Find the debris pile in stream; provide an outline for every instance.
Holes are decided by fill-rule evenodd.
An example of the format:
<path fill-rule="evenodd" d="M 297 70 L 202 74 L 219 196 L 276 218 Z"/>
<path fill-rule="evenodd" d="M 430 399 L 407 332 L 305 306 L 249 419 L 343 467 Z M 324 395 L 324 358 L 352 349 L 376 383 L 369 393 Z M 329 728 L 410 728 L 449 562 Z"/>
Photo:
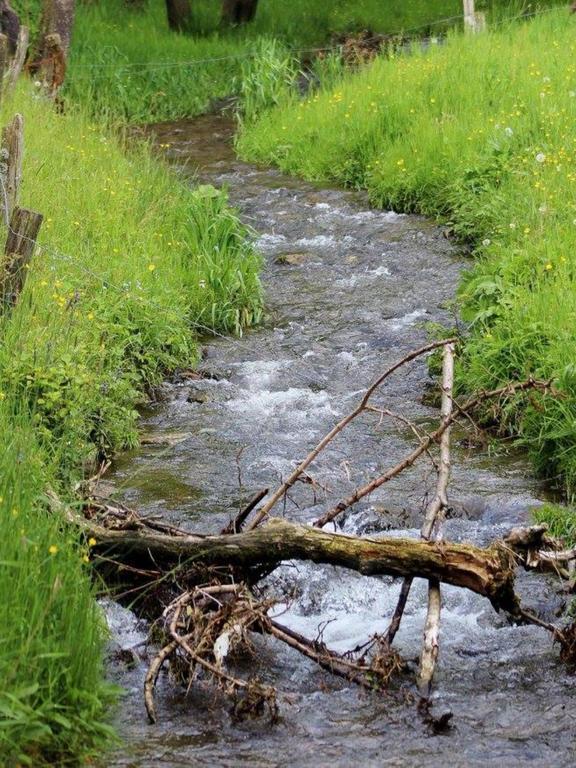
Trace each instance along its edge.
<path fill-rule="evenodd" d="M 502 402 L 521 393 L 558 396 L 550 383 L 530 379 L 487 392 L 479 392 L 461 404 L 453 397 L 453 370 L 456 340 L 449 339 L 414 350 L 382 374 L 366 391 L 356 407 L 335 425 L 272 494 L 263 491 L 218 535 L 194 534 L 147 517 L 98 494 L 99 475 L 87 484 L 85 513 L 82 517 L 49 494 L 52 506 L 97 543 L 93 548 L 95 565 L 106 581 L 151 620 L 157 650 L 146 677 L 144 697 L 150 721 L 155 722 L 154 688 L 161 668 L 168 663 L 173 679 L 187 686 L 208 678 L 231 698 L 236 718 L 267 715 L 273 723 L 279 715 L 275 688 L 257 678 L 241 676 L 232 671 L 231 660 L 236 654 L 250 655 L 254 633 L 272 636 L 335 675 L 369 690 L 383 689 L 407 667 L 393 646 L 413 579 L 418 577 L 428 579 L 428 608 L 418 674 L 419 712 L 433 729 L 445 728 L 452 716 L 445 712 L 436 719 L 431 712 L 430 698 L 439 645 L 441 589 L 443 583 L 468 589 L 489 599 L 496 610 L 505 611 L 513 622 L 537 624 L 561 644 L 561 658 L 573 668 L 576 644 L 574 626 L 564 629 L 545 621 L 524 609 L 515 591 L 515 571 L 517 567 L 568 576 L 576 557 L 576 550 L 566 550 L 548 535 L 544 525 L 517 529 L 485 548 L 443 541 L 441 531 L 447 505 L 447 491 L 450 472 L 450 428 L 462 417 L 468 421 L 483 402 Z M 403 587 L 388 632 L 367 639 L 362 646 L 341 654 L 329 649 L 320 638 L 308 639 L 269 616 L 276 599 L 260 587 L 260 582 L 284 561 L 293 559 L 338 565 L 369 575 L 390 575 L 403 578 Z M 361 413 L 408 422 L 418 445 L 397 464 L 361 486 L 324 513 L 311 526 L 295 524 L 271 515 L 273 508 L 284 499 L 290 488 L 303 477 L 318 455 Z M 350 537 L 326 530 L 326 526 L 359 501 L 412 466 L 421 456 L 429 459 L 437 474 L 436 490 L 426 510 L 420 539 Z M 373 405 L 373 397 L 387 378 L 410 361 L 443 348 L 442 402 L 440 423 L 434 431 L 425 432 L 382 405 Z"/>

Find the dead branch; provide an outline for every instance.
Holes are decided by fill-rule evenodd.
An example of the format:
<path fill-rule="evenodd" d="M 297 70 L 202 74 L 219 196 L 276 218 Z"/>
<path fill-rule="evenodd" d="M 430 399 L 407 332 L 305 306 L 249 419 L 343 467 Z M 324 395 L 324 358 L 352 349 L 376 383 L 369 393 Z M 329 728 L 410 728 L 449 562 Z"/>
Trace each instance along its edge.
<path fill-rule="evenodd" d="M 436 579 L 429 580 L 427 613 L 418 679 L 420 693 L 423 698 L 429 698 L 439 649 L 439 640 L 441 605 L 440 582 Z M 426 540 L 434 538 L 435 528 L 441 524 L 448 504 L 447 491 L 450 473 L 450 428 L 449 425 L 442 435 L 440 441 L 440 464 L 435 495 L 428 507 L 420 535 Z M 441 413 L 442 423 L 449 421 L 452 415 L 454 367 L 454 345 L 444 346 Z"/>
<path fill-rule="evenodd" d="M 248 576 L 253 568 L 264 568 L 268 571 L 285 560 L 305 560 L 348 568 L 366 575 L 384 575 L 435 578 L 442 582 L 469 589 L 490 599 L 494 605 L 514 613 L 516 604 L 513 586 L 514 553 L 509 547 L 497 543 L 486 549 L 470 545 L 445 543 L 440 546 L 429 542 L 389 537 L 363 538 L 332 533 L 274 518 L 265 527 L 239 534 L 207 536 L 188 535 L 174 536 L 140 527 L 129 529 L 108 528 L 95 521 L 88 520 L 68 510 L 68 520 L 97 542 L 92 549 L 93 555 L 104 557 L 108 563 L 116 561 L 124 567 L 136 563 L 144 569 L 151 564 L 160 569 L 183 569 L 198 565 L 235 567 Z"/>
<path fill-rule="evenodd" d="M 387 378 L 405 364 L 429 352 L 451 343 L 455 343 L 457 339 L 448 339 L 434 342 L 410 353 L 387 369 L 379 378 L 374 381 L 366 391 L 357 406 L 348 414 L 339 421 L 331 431 L 326 434 L 316 446 L 296 468 L 287 479 L 276 490 L 265 505 L 259 509 L 255 517 L 248 527 L 248 531 L 256 528 L 269 513 L 276 504 L 294 484 L 298 478 L 335 437 L 350 423 L 365 410 L 371 397 Z"/>
<path fill-rule="evenodd" d="M 52 490 L 46 494 L 49 507 L 88 540 L 93 563 L 108 582 L 120 586 L 148 616 L 152 613 L 162 646 L 150 664 L 144 686 L 144 699 L 150 721 L 156 722 L 154 692 L 161 668 L 167 663 L 173 676 L 190 686 L 197 678 L 208 679 L 233 700 L 236 717 L 268 714 L 273 722 L 277 716 L 276 691 L 256 678 L 238 678 L 229 662 L 235 651 L 252 651 L 251 633 L 268 634 L 310 659 L 329 672 L 368 689 L 384 687 L 404 663 L 390 645 L 400 623 L 413 578 L 423 578 L 429 581 L 429 600 L 419 678 L 422 701 L 427 702 L 437 659 L 442 583 L 468 589 L 490 600 L 495 609 L 506 611 L 515 622 L 537 624 L 562 644 L 561 656 L 573 664 L 576 659 L 576 629 L 562 630 L 523 609 L 515 592 L 515 567 L 559 572 L 576 559 L 576 551 L 564 550 L 547 535 L 545 526 L 514 530 L 504 539 L 486 547 L 433 541 L 447 505 L 447 488 L 450 471 L 450 428 L 460 414 L 467 415 L 486 401 L 513 396 L 519 392 L 536 389 L 546 392 L 551 383 L 529 380 L 475 395 L 460 406 L 452 396 L 454 340 L 445 340 L 414 351 L 387 370 L 366 391 L 358 405 L 327 434 L 257 512 L 246 531 L 241 530 L 250 512 L 262 501 L 268 490 L 258 493 L 219 535 L 193 534 L 139 513 L 106 497 L 93 495 L 101 473 L 83 490 L 91 495 L 81 512 L 61 502 Z M 347 568 L 371 576 L 386 575 L 403 578 L 402 592 L 387 636 L 376 638 L 343 655 L 328 649 L 321 639 L 311 640 L 269 618 L 273 601 L 256 598 L 251 587 L 286 560 L 301 560 Z M 350 422 L 364 411 L 373 411 L 399 420 L 411 428 L 420 444 L 400 462 L 353 493 L 309 527 L 268 516 L 272 508 L 299 480 L 317 485 L 305 469 Z M 438 443 L 441 449 L 435 493 L 427 508 L 420 539 L 381 537 L 363 538 L 324 531 L 321 526 L 406 469 Z M 409 361 L 439 347 L 444 347 L 441 424 L 427 435 L 402 416 L 370 404 L 370 398 L 388 376 Z"/>
<path fill-rule="evenodd" d="M 455 422 L 456 417 L 453 412 L 450 417 L 441 423 L 437 429 L 422 440 L 419 446 L 394 466 L 381 475 L 365 485 L 358 488 L 348 497 L 339 503 L 314 522 L 314 526 L 321 527 L 332 521 L 343 512 L 374 491 L 400 474 L 415 463 L 418 458 L 442 437 L 443 433 Z M 551 381 L 540 381 L 531 378 L 525 381 L 512 384 L 490 391 L 484 391 L 471 398 L 463 405 L 459 406 L 459 411 L 474 411 L 485 401 L 513 395 L 519 392 L 534 389 L 545 391 L 549 390 L 551 386 Z"/>
<path fill-rule="evenodd" d="M 226 534 L 239 533 L 242 529 L 245 522 L 249 515 L 253 510 L 268 493 L 270 489 L 266 488 L 256 494 L 244 509 L 240 511 L 236 517 L 222 530 L 222 534 Z"/>

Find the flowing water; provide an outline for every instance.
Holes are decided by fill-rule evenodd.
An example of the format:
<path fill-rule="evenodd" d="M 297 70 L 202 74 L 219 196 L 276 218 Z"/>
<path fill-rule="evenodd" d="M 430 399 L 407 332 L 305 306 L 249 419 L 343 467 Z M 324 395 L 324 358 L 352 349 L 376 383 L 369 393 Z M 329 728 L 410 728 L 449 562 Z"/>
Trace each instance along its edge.
<path fill-rule="evenodd" d="M 153 136 L 177 170 L 226 189 L 245 222 L 254 229 L 256 245 L 263 256 L 267 314 L 264 326 L 240 339 L 208 340 L 202 365 L 203 378 L 167 382 L 162 399 L 144 414 L 143 427 L 155 443 L 119 458 L 110 479 L 118 496 L 139 509 L 200 531 L 217 531 L 258 489 L 275 486 L 350 406 L 378 372 L 427 340 L 426 322 L 454 323 L 450 307 L 465 260 L 439 229 L 425 219 L 371 209 L 363 195 L 313 185 L 237 161 L 231 149 L 231 124 L 221 117 L 209 117 L 190 123 L 155 126 Z M 444 587 L 437 704 L 454 712 L 454 727 L 447 733 L 431 736 L 413 708 L 391 694 L 367 694 L 334 679 L 274 640 L 257 640 L 256 671 L 280 690 L 281 722 L 273 727 L 265 722 L 232 723 L 225 701 L 198 685 L 187 695 L 162 676 L 158 692 L 159 724 L 148 726 L 141 694 L 145 663 L 128 670 L 117 666 L 114 675 L 127 691 L 117 722 L 124 744 L 108 764 L 136 768 L 159 766 L 431 766 L 569 766 L 575 763 L 573 680 L 566 676 L 548 636 L 534 627 L 512 627 L 485 600 L 461 590 Z M 286 603 L 278 607 L 283 622 L 311 637 L 321 634 L 330 647 L 346 651 L 386 627 L 399 591 L 399 580 L 366 577 L 334 567 L 286 564 L 270 578 L 270 586 Z M 486 543 L 513 525 L 526 522 L 543 494 L 520 456 L 489 455 L 462 439 L 455 450 L 446 538 Z M 292 520 L 309 521 L 350 490 L 407 453 L 415 438 L 405 425 L 371 416 L 354 423 L 310 468 L 314 483 L 301 483 L 292 490 L 282 511 Z M 349 512 L 341 524 L 345 532 L 417 536 L 423 505 L 436 479 L 425 461 Z M 427 429 L 437 417 L 437 410 L 425 404 L 430 382 L 424 360 L 399 372 L 383 389 L 378 401 Z M 398 639 L 398 648 L 409 661 L 419 656 L 427 584 L 416 581 Z M 528 606 L 550 620 L 560 603 L 554 584 L 537 576 L 521 575 L 519 585 Z M 109 605 L 108 614 L 117 645 L 141 649 L 146 630 L 127 611 Z"/>

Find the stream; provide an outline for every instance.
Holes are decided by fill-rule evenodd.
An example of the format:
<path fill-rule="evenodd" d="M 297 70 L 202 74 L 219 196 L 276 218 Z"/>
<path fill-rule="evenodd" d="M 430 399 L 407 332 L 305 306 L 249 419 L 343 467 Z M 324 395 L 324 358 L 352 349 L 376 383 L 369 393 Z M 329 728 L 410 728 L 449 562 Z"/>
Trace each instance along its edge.
<path fill-rule="evenodd" d="M 182 378 L 166 383 L 161 398 L 143 413 L 142 428 L 152 442 L 118 458 L 108 479 L 117 497 L 144 512 L 198 531 L 216 532 L 261 488 L 274 487 L 353 404 L 375 375 L 429 339 L 426 323 L 455 323 L 450 304 L 467 261 L 441 230 L 424 218 L 371 209 L 364 195 L 311 184 L 237 161 L 232 150 L 232 124 L 225 117 L 207 116 L 193 122 L 154 126 L 151 134 L 174 169 L 202 182 L 226 187 L 265 260 L 263 275 L 267 312 L 264 325 L 239 339 L 219 338 L 206 341 L 199 379 Z M 441 648 L 434 695 L 439 705 L 454 712 L 453 727 L 446 733 L 431 736 L 411 706 L 394 693 L 369 694 L 336 679 L 273 639 L 256 639 L 255 671 L 278 689 L 281 719 L 275 727 L 264 721 L 232 723 L 226 703 L 211 689 L 196 684 L 188 694 L 161 675 L 157 691 L 158 724 L 148 725 L 142 698 L 146 661 L 130 667 L 117 663 L 111 675 L 126 690 L 115 722 L 124 742 L 106 765 L 139 768 L 190 766 L 318 767 L 395 766 L 573 766 L 576 762 L 574 680 L 566 675 L 548 635 L 537 628 L 512 626 L 485 600 L 463 590 L 443 586 Z M 320 634 L 330 647 L 344 652 L 386 628 L 400 589 L 399 579 L 365 577 L 342 569 L 298 563 L 284 565 L 267 580 L 282 602 L 275 610 L 283 623 L 313 638 Z M 449 517 L 444 527 L 444 538 L 484 545 L 516 524 L 530 522 L 530 510 L 546 497 L 520 454 L 493 455 L 455 433 Z M 360 483 L 396 462 L 414 446 L 414 436 L 406 426 L 371 414 L 355 421 L 309 468 L 314 482 L 296 484 L 282 511 L 292 520 L 309 522 Z M 345 533 L 418 536 L 423 508 L 436 480 L 430 465 L 425 460 L 353 508 L 340 522 Z M 438 417 L 438 408 L 427 405 L 430 382 L 426 362 L 420 359 L 389 380 L 377 400 L 427 430 Z M 396 643 L 407 660 L 418 659 L 424 620 L 427 584 L 416 580 Z M 562 602 L 551 579 L 520 573 L 518 587 L 529 608 L 551 621 Z M 126 610 L 110 603 L 106 609 L 115 648 L 142 650 L 147 630 Z"/>

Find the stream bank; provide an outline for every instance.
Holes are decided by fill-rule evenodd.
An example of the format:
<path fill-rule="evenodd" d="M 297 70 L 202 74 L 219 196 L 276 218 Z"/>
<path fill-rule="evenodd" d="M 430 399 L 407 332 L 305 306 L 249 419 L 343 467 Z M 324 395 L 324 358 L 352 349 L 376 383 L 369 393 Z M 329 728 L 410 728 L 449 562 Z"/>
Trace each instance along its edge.
<path fill-rule="evenodd" d="M 191 123 L 157 125 L 153 137 L 176 170 L 228 190 L 244 221 L 255 230 L 256 243 L 266 262 L 263 276 L 269 314 L 264 326 L 240 339 L 217 338 L 206 343 L 201 378 L 182 378 L 165 385 L 162 399 L 144 414 L 143 427 L 154 443 L 119 457 L 108 480 L 125 503 L 198 531 L 218 531 L 256 490 L 275 485 L 350 405 L 377 373 L 427 339 L 425 324 L 454 322 L 448 307 L 466 263 L 453 245 L 426 219 L 370 209 L 363 195 L 320 187 L 237 161 L 231 147 L 232 124 L 212 115 Z M 125 744 L 108 764 L 129 767 L 196 765 L 317 766 L 378 766 L 571 765 L 574 761 L 572 680 L 567 677 L 547 636 L 533 627 L 512 627 L 476 595 L 445 588 L 437 695 L 455 714 L 455 729 L 432 739 L 410 708 L 389 695 L 366 695 L 331 678 L 310 663 L 273 642 L 257 643 L 259 675 L 279 688 L 282 722 L 273 728 L 264 722 L 232 723 L 222 700 L 197 685 L 187 697 L 165 678 L 158 695 L 159 724 L 148 726 L 140 695 L 146 665 L 115 673 L 128 692 L 117 723 Z M 285 598 L 283 622 L 313 638 L 320 630 L 330 646 L 343 652 L 386 628 L 401 585 L 390 578 L 373 579 L 330 567 L 285 565 L 270 578 L 270 586 Z M 544 495 L 520 455 L 491 457 L 479 449 L 462 446 L 455 451 L 446 538 L 484 544 L 530 517 L 530 511 Z M 412 436 L 391 422 L 358 421 L 318 459 L 311 471 L 318 487 L 303 483 L 294 488 L 284 510 L 289 519 L 305 522 L 317 516 L 328 503 L 405 454 Z M 417 536 L 423 504 L 436 479 L 424 462 L 349 512 L 342 529 L 359 534 L 388 530 Z M 387 384 L 380 401 L 427 427 L 439 414 L 423 402 L 430 381 L 425 363 L 419 362 Z M 424 613 L 425 584 L 416 583 L 398 639 L 400 650 L 408 660 L 418 656 Z M 549 618 L 559 606 L 552 583 L 524 573 L 518 582 L 530 608 Z M 108 609 L 118 643 L 125 647 L 142 643 L 146 631 L 127 613 L 116 607 Z"/>

